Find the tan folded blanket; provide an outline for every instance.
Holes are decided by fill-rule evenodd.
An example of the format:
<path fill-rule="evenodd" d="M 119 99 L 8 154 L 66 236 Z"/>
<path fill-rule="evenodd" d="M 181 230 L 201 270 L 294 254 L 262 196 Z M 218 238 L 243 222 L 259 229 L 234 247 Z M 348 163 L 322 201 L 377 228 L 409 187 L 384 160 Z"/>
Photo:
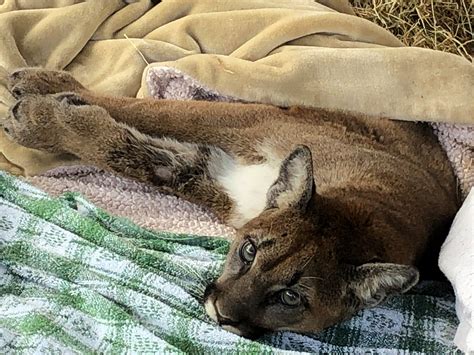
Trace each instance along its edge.
<path fill-rule="evenodd" d="M 39 66 L 70 71 L 84 84 L 94 90 L 115 95 L 147 95 L 145 79 L 141 80 L 146 63 L 124 35 L 130 37 L 151 67 L 164 65 L 176 68 L 223 94 L 247 100 L 282 105 L 299 104 L 356 111 L 374 115 L 383 115 L 399 119 L 441 121 L 451 123 L 473 123 L 474 102 L 473 98 L 474 66 L 464 58 L 450 54 L 418 48 L 406 48 L 390 33 L 370 22 L 352 15 L 346 0 L 328 0 L 316 2 L 312 0 L 166 0 L 153 8 L 150 1 L 142 0 L 130 4 L 117 0 L 44 0 L 26 1 L 4 0 L 0 2 L 0 65 L 9 71 L 26 66 Z M 66 164 L 61 158 L 40 153 L 11 144 L 4 135 L 0 135 L 1 168 L 27 175 L 40 173 L 52 167 Z M 12 101 L 4 86 L 0 85 L 0 118 Z"/>

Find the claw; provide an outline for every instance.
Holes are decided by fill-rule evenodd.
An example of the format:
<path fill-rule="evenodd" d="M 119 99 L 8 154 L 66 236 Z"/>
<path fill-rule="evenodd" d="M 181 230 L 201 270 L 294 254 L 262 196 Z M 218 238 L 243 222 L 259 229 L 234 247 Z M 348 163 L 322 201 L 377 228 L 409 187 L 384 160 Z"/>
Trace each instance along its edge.
<path fill-rule="evenodd" d="M 14 88 L 13 88 L 11 92 L 13 96 L 17 99 L 19 99 L 22 95 L 23 97 L 24 92 L 23 90 L 17 87 L 16 87 Z"/>
<path fill-rule="evenodd" d="M 10 74 L 10 78 L 16 80 L 21 79 L 22 77 L 22 75 L 20 74 L 24 73 L 24 70 L 22 69 L 18 69 L 14 71 Z"/>
<path fill-rule="evenodd" d="M 62 103 L 68 104 L 70 105 L 79 106 L 88 105 L 88 104 L 83 98 L 76 94 L 72 93 L 63 93 L 65 94 L 60 94 L 55 97 L 56 99 Z"/>

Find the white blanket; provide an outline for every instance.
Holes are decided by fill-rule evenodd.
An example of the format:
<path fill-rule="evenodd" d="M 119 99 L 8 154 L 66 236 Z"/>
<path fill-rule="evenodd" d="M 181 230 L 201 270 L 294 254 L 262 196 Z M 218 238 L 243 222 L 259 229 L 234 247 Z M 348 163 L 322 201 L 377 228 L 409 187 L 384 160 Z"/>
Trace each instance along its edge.
<path fill-rule="evenodd" d="M 470 354 L 474 354 L 474 189 L 471 190 L 462 207 L 459 211 L 454 221 L 448 237 L 442 247 L 439 260 L 439 265 L 441 269 L 453 286 L 456 296 L 456 310 L 460 323 L 457 330 L 454 341 L 457 347 L 463 351 Z"/>

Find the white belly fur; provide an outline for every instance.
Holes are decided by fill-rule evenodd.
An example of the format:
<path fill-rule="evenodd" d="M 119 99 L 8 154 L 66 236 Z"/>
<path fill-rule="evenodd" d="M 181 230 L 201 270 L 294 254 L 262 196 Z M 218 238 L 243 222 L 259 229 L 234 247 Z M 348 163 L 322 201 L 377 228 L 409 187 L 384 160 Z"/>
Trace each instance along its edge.
<path fill-rule="evenodd" d="M 242 226 L 250 220 L 258 216 L 264 209 L 266 205 L 266 198 L 267 192 L 270 187 L 276 180 L 278 176 L 280 164 L 274 161 L 270 161 L 262 164 L 254 165 L 241 165 L 232 161 L 217 179 L 229 196 L 235 202 L 235 216 L 231 222 L 234 227 L 238 228 Z"/>

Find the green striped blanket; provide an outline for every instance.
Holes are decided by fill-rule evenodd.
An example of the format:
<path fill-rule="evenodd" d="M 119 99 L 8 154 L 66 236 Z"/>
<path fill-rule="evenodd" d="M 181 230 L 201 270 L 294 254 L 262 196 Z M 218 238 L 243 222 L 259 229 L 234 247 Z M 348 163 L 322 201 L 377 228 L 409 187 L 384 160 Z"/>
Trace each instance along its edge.
<path fill-rule="evenodd" d="M 17 179 L 0 172 L 0 354 L 21 353 L 207 353 L 276 353 L 299 352 L 340 353 L 445 353 L 455 350 L 452 341 L 457 323 L 454 307 L 454 298 L 446 284 L 424 284 L 408 295 L 393 298 L 380 307 L 364 311 L 349 321 L 318 334 L 304 335 L 285 332 L 269 334 L 257 341 L 250 341 L 220 329 L 207 318 L 199 300 L 207 283 L 218 275 L 229 244 L 223 239 L 181 235 L 143 230 L 126 220 L 112 216 L 72 192 L 55 199 Z"/>

